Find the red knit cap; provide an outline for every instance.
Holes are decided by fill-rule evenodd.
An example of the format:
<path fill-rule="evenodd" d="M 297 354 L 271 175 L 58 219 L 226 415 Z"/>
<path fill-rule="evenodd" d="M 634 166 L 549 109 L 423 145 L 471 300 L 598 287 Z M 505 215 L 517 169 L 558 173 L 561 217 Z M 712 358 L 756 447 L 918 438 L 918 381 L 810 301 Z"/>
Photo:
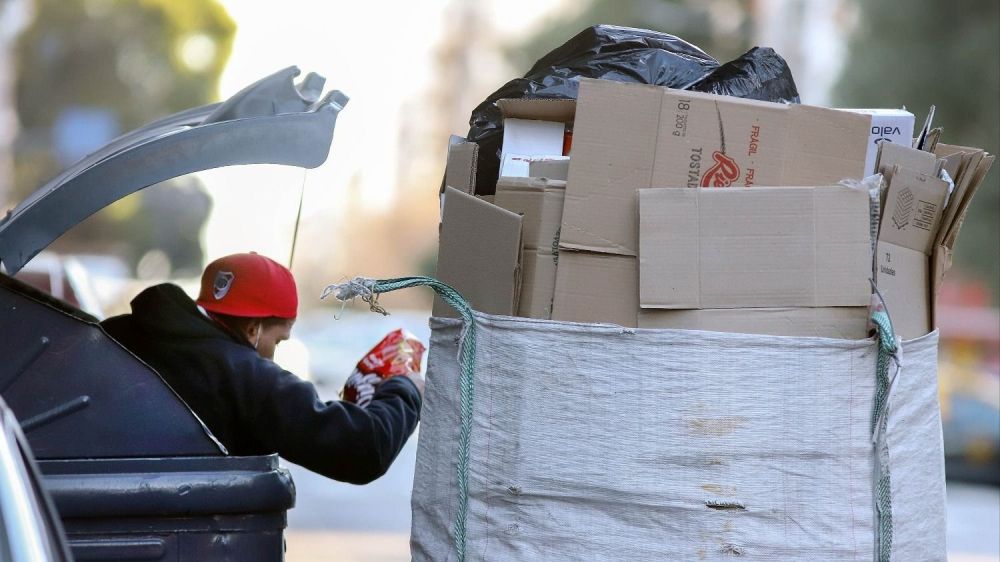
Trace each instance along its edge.
<path fill-rule="evenodd" d="M 294 279 L 289 269 L 266 257 L 252 252 L 226 256 L 209 263 L 202 276 L 200 293 L 196 303 L 208 311 L 238 317 L 277 317 L 291 319 L 297 316 L 298 298 Z"/>

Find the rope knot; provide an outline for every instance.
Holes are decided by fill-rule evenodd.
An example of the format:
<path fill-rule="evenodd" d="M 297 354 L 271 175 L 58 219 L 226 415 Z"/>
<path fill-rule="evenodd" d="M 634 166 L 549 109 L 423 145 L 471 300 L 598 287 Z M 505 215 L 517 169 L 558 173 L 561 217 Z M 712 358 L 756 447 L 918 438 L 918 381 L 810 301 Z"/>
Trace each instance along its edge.
<path fill-rule="evenodd" d="M 332 295 L 336 299 L 346 304 L 348 302 L 360 297 L 362 301 L 369 304 L 371 311 L 379 313 L 383 315 L 388 315 L 388 312 L 378 304 L 378 293 L 375 292 L 376 280 L 370 278 L 360 277 L 356 277 L 346 282 L 328 285 L 323 291 L 320 297 L 321 301 Z"/>

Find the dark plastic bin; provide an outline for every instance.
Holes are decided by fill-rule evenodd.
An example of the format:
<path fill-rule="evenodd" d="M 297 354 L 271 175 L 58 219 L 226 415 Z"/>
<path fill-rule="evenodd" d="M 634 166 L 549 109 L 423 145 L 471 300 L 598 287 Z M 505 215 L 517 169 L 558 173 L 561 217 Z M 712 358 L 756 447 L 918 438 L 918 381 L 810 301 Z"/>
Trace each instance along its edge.
<path fill-rule="evenodd" d="M 147 366 L 103 332 L 94 319 L 5 275 L 0 273 L 0 333 L 4 333 L 6 360 L 0 363 L 0 391 L 21 424 L 43 475 L 43 484 L 54 501 L 76 560 L 183 561 L 279 561 L 284 559 L 283 531 L 286 525 L 286 510 L 294 506 L 295 490 L 289 472 L 278 466 L 278 456 L 232 457 L 153 369 Z"/>
<path fill-rule="evenodd" d="M 188 560 L 267 561 L 284 559 L 283 531 L 286 525 L 286 512 L 294 503 L 294 487 L 288 471 L 279 467 L 277 455 L 263 457 L 183 457 L 179 458 L 39 461 L 46 486 L 60 514 L 76 560 L 114 560 L 169 561 Z"/>

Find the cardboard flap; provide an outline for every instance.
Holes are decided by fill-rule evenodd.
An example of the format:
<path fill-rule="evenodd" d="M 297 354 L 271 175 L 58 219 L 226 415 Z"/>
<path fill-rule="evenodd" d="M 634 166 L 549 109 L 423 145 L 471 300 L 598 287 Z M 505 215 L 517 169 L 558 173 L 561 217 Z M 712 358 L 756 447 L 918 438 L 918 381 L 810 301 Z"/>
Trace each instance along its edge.
<path fill-rule="evenodd" d="M 612 81 L 581 79 L 573 137 L 572 165 L 569 170 L 566 201 L 560 238 L 561 247 L 569 249 L 635 255 L 635 189 L 650 186 L 658 129 L 657 121 L 663 94 L 663 88 L 643 85 L 628 85 Z"/>
<path fill-rule="evenodd" d="M 513 315 L 517 308 L 520 278 L 521 228 L 521 216 L 452 188 L 446 188 L 440 238 L 436 279 L 454 287 L 476 310 L 492 314 Z M 436 316 L 457 316 L 454 310 L 436 296 L 432 313 Z"/>
<path fill-rule="evenodd" d="M 770 183 L 762 178 L 757 181 L 757 185 L 797 185 L 802 186 L 829 185 L 843 179 L 862 179 L 865 175 L 868 142 L 872 119 L 871 115 L 804 105 L 793 104 L 788 106 L 788 127 L 781 154 L 783 164 L 779 183 Z"/>
<path fill-rule="evenodd" d="M 929 176 L 936 176 L 941 164 L 937 156 L 931 153 L 900 144 L 890 143 L 880 143 L 876 166 L 877 172 L 883 174 L 887 182 L 891 182 L 895 166 L 904 169 Z"/>
<path fill-rule="evenodd" d="M 907 169 L 902 169 L 896 164 L 892 175 L 892 179 L 887 192 L 886 203 L 879 231 L 879 239 L 900 246 L 916 250 L 929 255 L 943 214 L 943 205 L 948 192 L 949 184 L 943 180 Z"/>
<path fill-rule="evenodd" d="M 445 187 L 450 187 L 468 194 L 475 194 L 475 187 L 476 169 L 479 145 L 473 142 L 460 142 L 449 145 L 444 184 L 442 188 L 442 193 Z"/>
<path fill-rule="evenodd" d="M 790 187 L 716 190 L 704 189 L 640 189 L 640 303 L 643 308 L 689 309 L 720 308 L 866 306 L 870 298 L 871 250 L 868 195 L 863 191 L 835 186 L 827 187 Z"/>
<path fill-rule="evenodd" d="M 576 108 L 576 100 L 564 99 L 524 98 L 498 99 L 497 106 L 504 118 L 529 119 L 569 123 L 573 122 Z"/>

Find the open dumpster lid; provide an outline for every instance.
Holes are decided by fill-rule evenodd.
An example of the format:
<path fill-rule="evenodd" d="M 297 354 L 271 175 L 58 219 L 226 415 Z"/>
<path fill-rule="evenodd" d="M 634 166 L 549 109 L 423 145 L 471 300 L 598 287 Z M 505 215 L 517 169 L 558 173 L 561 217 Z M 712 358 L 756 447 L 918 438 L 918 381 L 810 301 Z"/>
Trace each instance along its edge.
<path fill-rule="evenodd" d="M 298 83 L 293 82 L 301 70 L 293 66 L 266 77 L 241 91 L 226 101 L 184 111 L 159 120 L 122 136 L 82 159 L 34 192 L 0 220 L 0 263 L 9 275 L 14 275 L 33 257 L 65 232 L 86 218 L 114 202 L 143 188 L 190 173 L 227 166 L 249 164 L 280 164 L 306 168 L 316 168 L 328 158 L 337 116 L 349 99 L 337 89 L 322 95 L 325 78 L 310 72 Z"/>

